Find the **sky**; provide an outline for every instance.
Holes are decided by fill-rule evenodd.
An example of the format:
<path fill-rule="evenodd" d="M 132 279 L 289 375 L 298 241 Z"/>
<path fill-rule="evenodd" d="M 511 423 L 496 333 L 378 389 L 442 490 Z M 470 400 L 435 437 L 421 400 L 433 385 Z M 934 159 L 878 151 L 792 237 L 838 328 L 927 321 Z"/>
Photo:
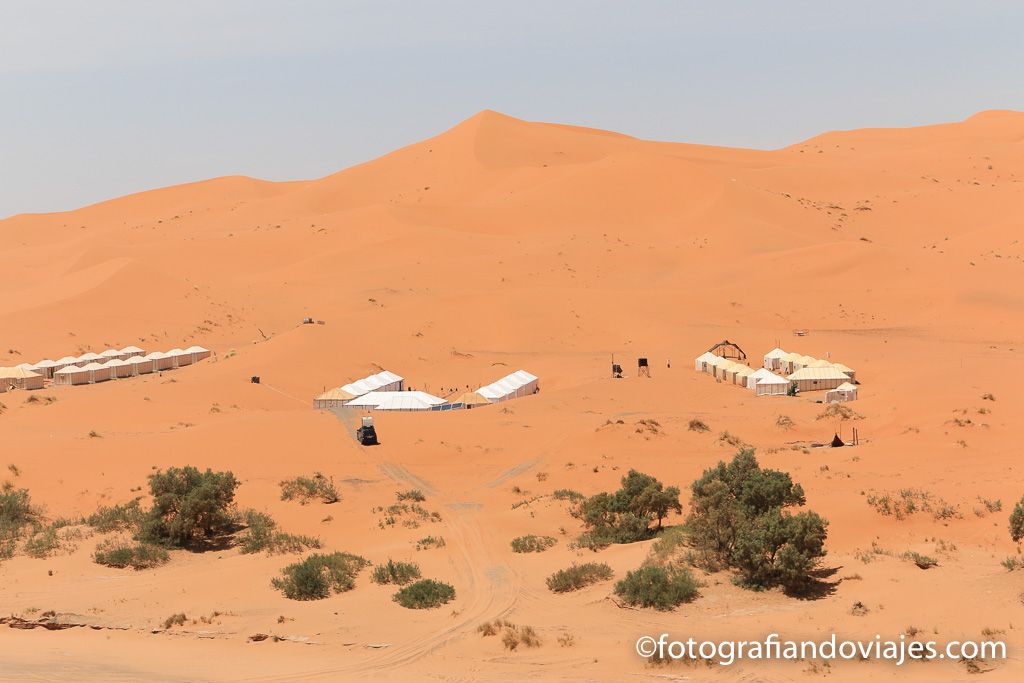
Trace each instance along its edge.
<path fill-rule="evenodd" d="M 959 120 L 984 109 L 1024 109 L 1024 3 L 1014 0 L 762 1 L 622 0 L 279 0 L 123 0 L 0 1 L 0 215 L 66 210 L 132 192 L 223 175 L 243 174 L 273 180 L 320 177 L 438 133 L 481 110 L 494 109 L 519 118 L 599 127 L 651 139 L 769 149 L 791 144 L 828 130 L 884 126 L 908 126 Z"/>

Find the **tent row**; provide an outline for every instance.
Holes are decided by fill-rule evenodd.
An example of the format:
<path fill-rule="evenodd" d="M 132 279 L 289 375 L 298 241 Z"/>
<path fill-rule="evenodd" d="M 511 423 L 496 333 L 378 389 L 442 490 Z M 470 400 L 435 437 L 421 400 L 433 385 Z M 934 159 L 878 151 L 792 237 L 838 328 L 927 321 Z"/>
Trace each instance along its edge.
<path fill-rule="evenodd" d="M 780 348 L 775 348 L 764 355 L 763 367 L 768 370 L 786 375 L 790 375 L 804 368 L 834 368 L 840 372 L 844 373 L 851 382 L 856 381 L 856 373 L 852 368 L 840 363 L 785 351 Z"/>
<path fill-rule="evenodd" d="M 14 367 L 0 367 L 0 393 L 13 389 L 42 389 L 44 384 L 44 379 L 42 375 L 26 367 L 27 363 Z"/>
<path fill-rule="evenodd" d="M 186 349 L 173 349 L 167 352 L 152 352 L 143 356 L 131 356 L 126 359 L 113 358 L 103 363 L 91 362 L 81 365 L 69 365 L 53 372 L 54 383 L 61 385 L 74 385 L 89 384 L 174 369 L 192 364 L 210 356 L 212 352 L 200 346 L 193 346 Z"/>
<path fill-rule="evenodd" d="M 488 385 L 467 393 L 452 401 L 437 397 L 421 391 L 404 391 L 404 379 L 396 374 L 385 371 L 343 386 L 325 391 L 314 399 L 314 407 L 320 409 L 346 406 L 368 409 L 405 411 L 466 409 L 530 395 L 539 392 L 539 377 L 523 370 L 518 370 Z"/>
<path fill-rule="evenodd" d="M 88 352 L 78 356 L 66 356 L 56 360 L 44 359 L 34 364 L 25 364 L 31 369 L 43 375 L 47 378 L 53 378 L 55 371 L 68 367 L 75 366 L 81 367 L 91 363 L 102 363 L 111 360 L 127 360 L 132 357 L 141 356 L 145 354 L 144 350 L 135 346 L 129 346 L 122 349 L 108 349 L 100 353 Z"/>
<path fill-rule="evenodd" d="M 705 353 L 695 359 L 695 369 L 710 375 L 721 381 L 741 386 L 754 391 L 756 395 L 786 395 L 791 385 L 795 385 L 798 391 L 834 390 L 845 384 L 851 384 L 853 378 L 841 369 L 841 365 L 804 357 L 810 361 L 807 365 L 802 365 L 789 373 L 785 371 L 791 364 L 787 363 L 781 364 L 775 369 L 782 370 L 782 374 L 777 374 L 772 368 L 766 367 L 754 370 L 741 363 L 721 357 L 709 352 Z M 776 365 L 770 362 L 782 357 L 774 354 L 777 349 L 765 356 L 765 365 Z M 851 395 L 847 391 L 845 400 L 856 400 L 856 391 Z"/>
<path fill-rule="evenodd" d="M 746 379 L 755 371 L 745 364 L 716 355 L 710 352 L 705 352 L 695 359 L 695 369 L 710 375 L 719 380 L 746 387 Z"/>

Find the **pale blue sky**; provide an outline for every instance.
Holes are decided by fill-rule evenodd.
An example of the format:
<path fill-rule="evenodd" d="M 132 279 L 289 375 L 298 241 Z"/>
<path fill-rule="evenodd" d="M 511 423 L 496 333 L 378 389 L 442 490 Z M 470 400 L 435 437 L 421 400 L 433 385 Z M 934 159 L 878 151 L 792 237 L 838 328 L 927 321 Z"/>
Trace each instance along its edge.
<path fill-rule="evenodd" d="M 889 0 L 740 2 L 563 0 L 496 2 L 484 0 L 319 0 L 31 1 L 0 0 L 0 217 L 19 212 L 61 210 L 136 191 L 220 175 L 241 174 L 279 180 L 322 176 L 439 132 L 486 107 L 524 118 L 596 126 L 647 138 L 763 148 L 780 147 L 829 129 L 913 125 L 960 119 L 985 108 L 1024 109 L 1024 1 Z"/>

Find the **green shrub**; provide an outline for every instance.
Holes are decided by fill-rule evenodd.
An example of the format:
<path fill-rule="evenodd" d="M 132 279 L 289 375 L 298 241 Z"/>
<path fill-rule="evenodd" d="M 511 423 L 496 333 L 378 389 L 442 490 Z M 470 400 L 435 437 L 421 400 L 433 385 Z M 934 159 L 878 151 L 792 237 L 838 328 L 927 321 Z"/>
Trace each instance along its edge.
<path fill-rule="evenodd" d="M 927 569 L 938 566 L 938 562 L 933 558 L 914 551 L 908 551 L 901 554 L 901 559 L 903 559 L 913 563 L 921 569 Z"/>
<path fill-rule="evenodd" d="M 27 539 L 24 546 L 24 550 L 30 557 L 41 559 L 54 554 L 61 548 L 62 544 L 55 527 L 49 526 L 34 534 Z"/>
<path fill-rule="evenodd" d="M 688 430 L 696 432 L 701 433 L 710 431 L 710 427 L 706 423 L 699 419 L 694 418 L 690 420 L 688 424 Z"/>
<path fill-rule="evenodd" d="M 611 579 L 613 575 L 612 569 L 605 563 L 592 563 L 575 564 L 566 569 L 560 570 L 549 576 L 546 582 L 550 591 L 558 593 L 579 590 L 600 581 Z"/>
<path fill-rule="evenodd" d="M 672 511 L 681 512 L 682 508 L 679 500 L 680 490 L 675 487 L 665 488 L 661 482 L 649 475 L 631 469 L 622 479 L 620 489 L 614 493 L 600 493 L 580 502 L 572 513 L 583 522 L 588 530 L 580 540 L 581 545 L 594 548 L 614 543 L 629 543 L 645 539 L 662 528 L 664 518 Z M 656 527 L 652 530 L 651 525 L 656 522 Z"/>
<path fill-rule="evenodd" d="M 296 600 L 315 600 L 327 598 L 331 592 L 339 593 L 351 590 L 355 585 L 355 578 L 361 570 L 371 564 L 363 558 L 349 553 L 335 552 L 328 554 L 313 554 L 301 561 L 287 566 L 281 570 L 282 576 L 272 580 L 272 585 L 279 590 L 288 598 Z"/>
<path fill-rule="evenodd" d="M 40 510 L 32 504 L 30 495 L 27 489 L 15 489 L 7 482 L 0 493 L 0 559 L 10 557 L 14 554 L 17 545 L 28 529 L 37 529 L 41 526 L 42 514 Z"/>
<path fill-rule="evenodd" d="M 143 541 L 178 547 L 182 547 L 227 534 L 234 528 L 233 508 L 235 491 L 239 483 L 231 472 L 213 472 L 208 468 L 204 473 L 191 466 L 180 468 L 170 468 L 165 472 L 157 472 L 149 477 L 150 491 L 154 500 L 153 506 L 142 521 L 139 537 Z"/>
<path fill-rule="evenodd" d="M 512 551 L 518 553 L 525 553 L 542 552 L 554 546 L 558 542 L 554 537 L 546 536 L 527 535 L 515 538 L 511 542 Z"/>
<path fill-rule="evenodd" d="M 571 489 L 566 489 L 562 488 L 554 491 L 551 495 L 556 500 L 573 502 L 574 503 L 578 502 L 584 499 L 586 497 L 581 493 Z"/>
<path fill-rule="evenodd" d="M 396 493 L 397 500 L 402 501 L 410 500 L 417 502 L 424 502 L 426 499 L 425 495 L 418 489 L 412 489 L 405 491 Z"/>
<path fill-rule="evenodd" d="M 371 577 L 372 581 L 379 584 L 386 584 L 405 585 L 413 581 L 421 578 L 420 570 L 417 564 L 408 562 L 396 562 L 390 559 L 386 563 L 374 567 Z"/>
<path fill-rule="evenodd" d="M 267 514 L 253 510 L 247 510 L 243 517 L 247 529 L 239 536 L 240 552 L 244 554 L 250 554 L 265 551 L 269 554 L 279 554 L 300 552 L 309 548 L 320 548 L 320 542 L 317 538 L 286 533 L 278 529 L 275 521 Z"/>
<path fill-rule="evenodd" d="M 118 568 L 124 568 L 129 567 L 136 570 L 152 568 L 163 564 L 169 561 L 169 555 L 166 549 L 160 546 L 148 543 L 133 543 L 123 539 L 107 539 L 98 545 L 93 556 L 95 562 L 102 565 Z"/>
<path fill-rule="evenodd" d="M 739 452 L 728 465 L 723 462 L 705 471 L 701 478 L 693 483 L 689 514 L 686 524 L 702 565 L 709 569 L 732 567 L 741 570 L 740 582 L 748 587 L 763 588 L 780 585 L 791 591 L 805 587 L 824 553 L 827 521 L 811 511 L 792 515 L 782 509 L 805 504 L 804 493 L 799 484 L 794 484 L 787 473 L 760 468 L 752 450 L 744 449 Z"/>
<path fill-rule="evenodd" d="M 665 611 L 670 610 L 683 603 L 693 600 L 698 594 L 699 585 L 687 568 L 683 566 L 670 565 L 666 566 L 647 565 L 629 573 L 615 585 L 614 591 L 626 604 Z"/>
<path fill-rule="evenodd" d="M 176 626 L 184 625 L 187 621 L 187 615 L 183 613 L 177 613 L 167 618 L 163 623 L 163 628 L 166 630 Z"/>
<path fill-rule="evenodd" d="M 446 543 L 443 537 L 437 536 L 427 536 L 417 541 L 415 546 L 417 551 L 433 548 L 442 548 L 446 546 Z"/>
<path fill-rule="evenodd" d="M 293 479 L 280 482 L 282 500 L 288 501 L 297 499 L 303 505 L 308 504 L 311 500 L 318 499 L 323 503 L 332 504 L 341 499 L 333 483 L 333 479 L 328 478 L 320 472 L 316 472 L 312 477 L 299 476 Z"/>
<path fill-rule="evenodd" d="M 411 584 L 401 589 L 393 596 L 393 600 L 402 606 L 411 609 L 426 609 L 435 608 L 449 602 L 455 598 L 455 589 L 449 584 L 429 579 L 424 579 Z"/>
<path fill-rule="evenodd" d="M 1024 536 L 1024 497 L 1015 506 L 1011 513 L 1009 520 L 1010 535 L 1014 542 L 1019 542 Z"/>
<path fill-rule="evenodd" d="M 85 523 L 100 532 L 121 531 L 138 528 L 146 516 L 140 505 L 140 499 L 136 498 L 124 504 L 118 504 L 111 507 L 101 506 L 91 515 L 85 518 Z"/>

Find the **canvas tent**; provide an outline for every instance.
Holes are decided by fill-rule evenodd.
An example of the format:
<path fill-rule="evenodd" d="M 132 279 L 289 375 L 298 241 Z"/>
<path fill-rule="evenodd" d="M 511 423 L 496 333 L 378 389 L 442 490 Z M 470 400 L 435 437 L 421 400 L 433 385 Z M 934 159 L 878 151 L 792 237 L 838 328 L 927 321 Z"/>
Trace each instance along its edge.
<path fill-rule="evenodd" d="M 844 383 L 849 381 L 849 377 L 833 367 L 819 368 L 804 367 L 789 375 L 787 379 L 796 383 L 798 391 L 809 391 L 833 389 Z"/>
<path fill-rule="evenodd" d="M 831 365 L 836 369 L 845 374 L 850 378 L 851 382 L 856 382 L 856 374 L 854 370 L 845 365 L 841 363 L 832 363 Z"/>
<path fill-rule="evenodd" d="M 57 363 L 56 361 L 49 359 L 43 359 L 35 364 L 34 367 L 35 371 L 47 378 L 52 379 L 54 370 Z"/>
<path fill-rule="evenodd" d="M 88 384 L 90 380 L 90 372 L 78 366 L 70 365 L 54 371 L 54 380 L 55 384 L 64 385 L 73 385 Z"/>
<path fill-rule="evenodd" d="M 789 374 L 795 370 L 794 364 L 801 359 L 801 355 L 790 351 L 780 358 L 779 370 L 785 374 Z"/>
<path fill-rule="evenodd" d="M 733 383 L 745 387 L 746 385 L 747 378 L 755 372 L 754 370 L 744 365 L 743 368 L 735 372 L 733 378 Z"/>
<path fill-rule="evenodd" d="M 695 370 L 703 372 L 709 372 L 709 364 L 716 362 L 720 357 L 708 352 L 704 352 L 695 359 Z"/>
<path fill-rule="evenodd" d="M 143 358 L 152 362 L 153 371 L 159 371 L 171 369 L 173 365 L 173 358 L 166 354 L 161 352 L 151 352 L 143 357 Z"/>
<path fill-rule="evenodd" d="M 834 389 L 827 391 L 825 401 L 826 403 L 839 402 L 843 402 L 857 400 L 858 387 L 848 382 L 845 382 Z"/>
<path fill-rule="evenodd" d="M 78 366 L 78 358 L 73 356 L 66 356 L 55 361 L 55 365 L 53 367 L 54 374 L 61 369 L 74 366 Z"/>
<path fill-rule="evenodd" d="M 120 354 L 122 358 L 126 360 L 131 357 L 142 356 L 146 353 L 144 350 L 136 346 L 128 346 L 120 350 Z"/>
<path fill-rule="evenodd" d="M 127 361 L 118 358 L 114 358 L 101 365 L 110 370 L 110 378 L 123 378 L 130 377 L 133 373 L 133 366 Z"/>
<path fill-rule="evenodd" d="M 340 388 L 335 388 L 326 391 L 314 399 L 314 407 L 320 409 L 334 408 L 344 406 L 346 402 L 350 401 L 357 397 Z"/>
<path fill-rule="evenodd" d="M 94 383 L 105 381 L 111 379 L 112 373 L 112 369 L 95 362 L 92 362 L 82 367 L 82 370 L 88 372 L 89 382 Z"/>
<path fill-rule="evenodd" d="M 404 379 L 394 373 L 387 371 L 381 372 L 342 386 L 341 389 L 357 397 L 371 392 L 380 391 L 402 391 L 404 388 Z"/>
<path fill-rule="evenodd" d="M 198 345 L 193 345 L 186 349 L 185 348 L 185 353 L 189 354 L 191 363 L 195 363 L 211 356 L 212 352 L 210 350 Z"/>
<path fill-rule="evenodd" d="M 182 349 L 178 348 L 174 348 L 164 354 L 171 359 L 171 367 L 175 368 L 191 364 L 191 356 Z"/>
<path fill-rule="evenodd" d="M 346 403 L 347 406 L 377 409 L 383 406 L 389 406 L 381 409 L 402 410 L 429 410 L 430 406 L 444 404 L 446 400 L 420 391 L 372 391 L 364 394 Z M 408 401 L 401 401 L 402 396 L 410 396 L 414 400 Z"/>
<path fill-rule="evenodd" d="M 539 379 L 527 371 L 519 370 L 491 384 L 478 388 L 476 392 L 492 403 L 534 394 L 539 390 Z"/>
<path fill-rule="evenodd" d="M 780 369 L 781 360 L 786 354 L 786 352 L 780 348 L 776 347 L 764 355 L 763 368 L 770 370 L 776 370 Z"/>
<path fill-rule="evenodd" d="M 789 380 L 769 372 L 768 376 L 760 378 L 753 387 L 756 396 L 773 395 L 787 395 L 790 384 Z"/>
<path fill-rule="evenodd" d="M 141 374 L 146 374 L 154 372 L 156 362 L 142 356 L 131 356 L 125 361 L 131 368 L 131 373 L 133 377 Z"/>
<path fill-rule="evenodd" d="M 98 354 L 93 352 L 87 352 L 77 357 L 77 364 L 81 366 L 87 365 L 88 363 L 102 361 L 106 359 Z"/>
<path fill-rule="evenodd" d="M 43 375 L 24 367 L 18 367 L 9 368 L 0 368 L 0 384 L 4 385 L 6 389 L 39 389 L 43 388 L 44 380 Z"/>
<path fill-rule="evenodd" d="M 756 383 L 760 380 L 775 375 L 771 372 L 772 371 L 762 368 L 751 373 L 746 379 L 745 385 L 749 390 L 754 390 Z"/>
<path fill-rule="evenodd" d="M 104 362 L 111 359 L 121 358 L 122 354 L 120 350 L 116 349 L 107 349 L 99 354 L 102 360 L 97 361 L 100 362 Z"/>
<path fill-rule="evenodd" d="M 480 394 L 474 391 L 464 393 L 453 402 L 455 404 L 462 404 L 465 408 L 470 409 L 482 405 L 488 405 L 490 402 Z"/>

